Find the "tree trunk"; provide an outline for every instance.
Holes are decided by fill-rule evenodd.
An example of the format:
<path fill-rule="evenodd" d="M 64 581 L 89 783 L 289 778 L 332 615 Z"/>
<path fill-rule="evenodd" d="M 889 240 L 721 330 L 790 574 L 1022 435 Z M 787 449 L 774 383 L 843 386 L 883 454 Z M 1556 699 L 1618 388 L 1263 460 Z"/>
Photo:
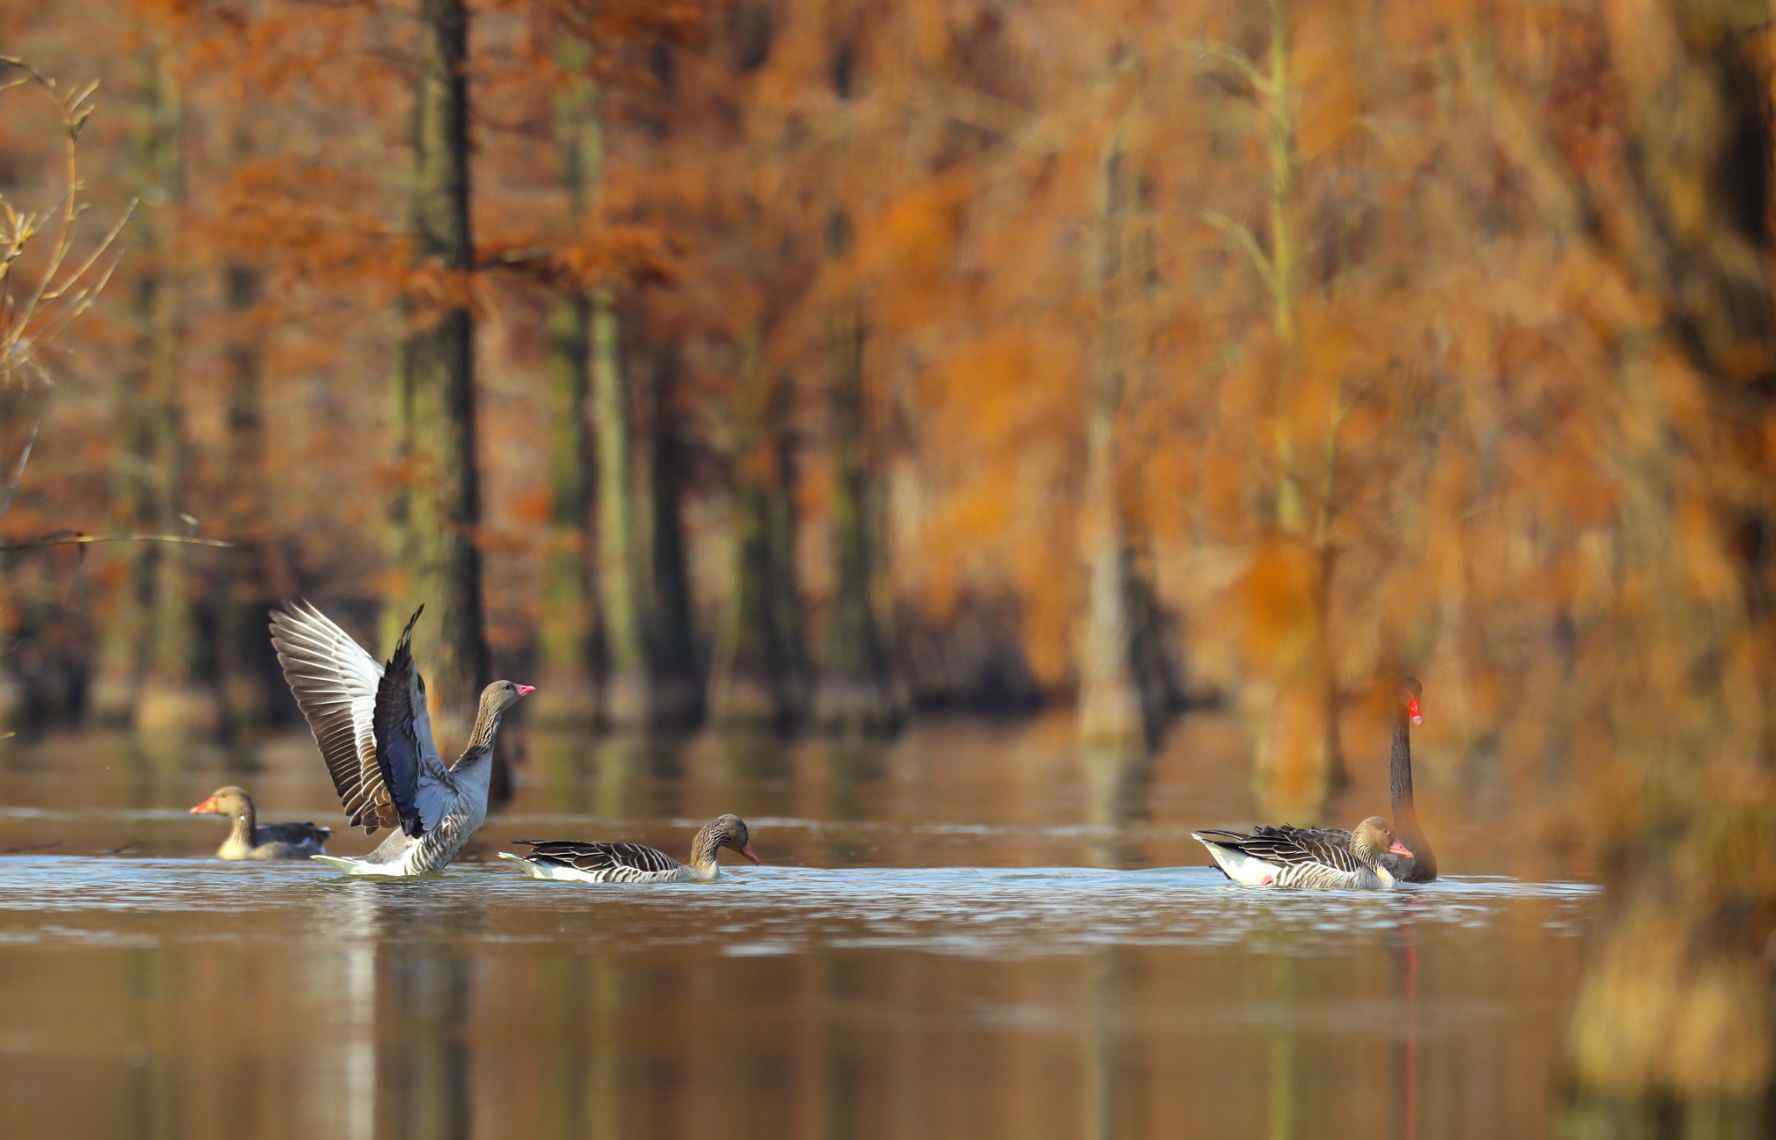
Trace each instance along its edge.
<path fill-rule="evenodd" d="M 1129 541 L 1118 492 L 1118 442 L 1128 363 L 1126 316 L 1134 288 L 1127 253 L 1133 194 L 1121 133 L 1116 131 L 1108 143 L 1102 164 L 1098 254 L 1092 269 L 1099 308 L 1096 344 L 1086 394 L 1087 449 L 1081 523 L 1081 545 L 1087 572 L 1087 600 L 1079 646 L 1078 734 L 1084 743 L 1100 747 L 1141 749 L 1154 742 L 1162 713 L 1142 675 L 1137 653 L 1137 619 Z"/>
<path fill-rule="evenodd" d="M 834 317 L 831 335 L 833 365 L 830 425 L 837 473 L 831 525 L 836 576 L 814 716 L 823 729 L 847 735 L 888 735 L 898 731 L 904 716 L 904 703 L 875 606 L 884 567 L 877 536 L 877 476 L 872 462 L 864 367 L 866 328 L 860 308 L 855 305 Z"/>
<path fill-rule="evenodd" d="M 262 353 L 254 315 L 263 293 L 260 269 L 244 260 L 231 260 L 223 269 L 223 293 L 230 326 L 223 359 L 227 388 L 225 471 L 214 481 L 225 507 L 228 535 L 241 549 L 218 561 L 216 586 L 212 593 L 216 610 L 215 640 L 219 690 L 223 698 L 227 727 L 231 733 L 264 722 L 271 704 L 267 679 L 272 673 L 263 622 L 268 602 L 259 537 L 267 525 L 266 475 L 262 461 L 265 443 Z M 252 159 L 252 134 L 243 123 L 236 123 L 232 148 L 237 163 Z"/>
<path fill-rule="evenodd" d="M 712 720 L 722 726 L 785 728 L 799 715 L 802 656 L 794 557 L 796 519 L 790 484 L 794 459 L 783 420 L 788 414 L 788 384 L 761 367 L 756 334 L 744 347 L 737 391 L 729 417 L 735 428 L 729 444 L 734 486 L 730 532 L 733 587 L 727 614 L 718 638 L 711 687 Z"/>
<path fill-rule="evenodd" d="M 796 502 L 800 465 L 797 440 L 788 420 L 794 391 L 786 377 L 775 388 L 782 407 L 773 417 L 776 477 L 767 490 L 767 536 L 770 549 L 772 604 L 776 612 L 777 635 L 784 654 L 779 685 L 788 703 L 788 719 L 795 723 L 807 714 L 810 697 L 811 675 L 805 615 L 807 602 L 802 593 L 799 573 L 800 517 Z"/>
<path fill-rule="evenodd" d="M 144 363 L 134 407 L 142 435 L 131 441 L 147 461 L 145 513 L 152 529 L 176 534 L 188 531 L 183 503 L 189 475 L 190 453 L 184 430 L 180 360 L 182 286 L 177 272 L 179 211 L 183 203 L 182 108 L 171 56 L 159 45 L 142 48 L 143 85 L 133 151 L 137 179 L 153 206 L 139 221 L 142 258 L 135 297 L 139 359 Z M 135 726 L 147 739 L 214 731 L 220 726 L 220 706 L 202 682 L 203 667 L 196 635 L 190 547 L 154 544 L 140 552 L 136 582 L 148 604 L 135 629 L 146 638 L 137 659 L 141 672 L 132 714 Z"/>
<path fill-rule="evenodd" d="M 615 723 L 632 726 L 648 722 L 648 649 L 645 636 L 650 608 L 638 520 L 635 464 L 632 453 L 635 425 L 627 370 L 620 340 L 619 319 L 608 289 L 594 293 L 592 359 L 600 554 L 598 580 L 605 624 L 608 669 L 605 713 Z"/>
<path fill-rule="evenodd" d="M 545 607 L 540 631 L 541 673 L 536 710 L 537 718 L 587 726 L 599 720 L 599 673 L 602 656 L 596 579 L 592 567 L 595 451 L 590 408 L 594 303 L 588 294 L 577 290 L 555 302 L 550 315 L 550 367 L 554 397 L 551 446 L 552 514 L 544 587 Z M 587 66 L 583 48 L 562 50 L 562 64 L 574 78 L 557 103 L 555 134 L 572 218 L 579 224 L 596 198 L 601 175 L 602 141 L 596 93 L 591 81 L 577 75 Z"/>
<path fill-rule="evenodd" d="M 693 727 L 702 715 L 703 691 L 700 678 L 683 519 L 683 496 L 688 460 L 680 427 L 682 415 L 677 396 L 681 364 L 676 346 L 666 344 L 653 348 L 648 393 L 649 448 L 648 540 L 653 582 L 653 600 L 648 633 L 651 687 L 651 722 L 657 725 L 684 728 Z"/>
<path fill-rule="evenodd" d="M 400 353 L 397 423 L 401 453 L 408 476 L 395 505 L 398 565 L 407 576 L 403 597 L 393 599 L 384 619 L 385 643 L 390 645 L 415 604 L 426 603 L 436 615 L 437 639 L 425 653 L 433 679 L 434 720 L 449 710 L 453 730 L 466 731 L 466 717 L 492 673 L 484 630 L 481 559 L 475 533 L 481 523 L 473 323 L 465 295 L 473 265 L 466 72 L 469 21 L 462 0 L 421 0 L 422 31 L 415 90 L 413 187 L 410 207 L 415 268 L 449 273 L 453 286 L 434 308 L 414 313 Z M 495 761 L 495 796 L 508 778 L 503 761 Z"/>
<path fill-rule="evenodd" d="M 1329 544 L 1336 489 L 1333 485 L 1336 421 L 1326 425 L 1325 447 L 1299 446 L 1291 419 L 1296 383 L 1301 373 L 1296 314 L 1301 258 L 1296 214 L 1300 168 L 1296 134 L 1289 0 L 1268 0 L 1270 33 L 1266 57 L 1265 137 L 1268 166 L 1268 287 L 1279 357 L 1272 408 L 1277 475 L 1271 498 L 1276 529 L 1285 540 L 1309 547 L 1310 579 L 1304 601 L 1313 619 L 1313 646 L 1298 662 L 1279 663 L 1247 686 L 1240 703 L 1256 753 L 1255 777 L 1259 798 L 1274 810 L 1317 816 L 1330 796 L 1347 782 L 1338 729 L 1340 701 L 1330 630 L 1332 554 Z M 1323 459 L 1324 464 L 1311 526 L 1302 493 L 1310 464 Z"/>

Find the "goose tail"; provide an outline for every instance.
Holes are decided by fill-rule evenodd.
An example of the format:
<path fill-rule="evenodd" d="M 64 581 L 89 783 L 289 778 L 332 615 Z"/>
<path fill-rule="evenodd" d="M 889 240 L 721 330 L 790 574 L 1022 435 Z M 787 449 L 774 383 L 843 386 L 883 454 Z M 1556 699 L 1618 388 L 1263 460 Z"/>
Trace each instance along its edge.
<path fill-rule="evenodd" d="M 531 859 L 508 852 L 501 851 L 497 853 L 500 859 L 518 864 L 521 869 L 529 876 L 535 878 L 544 878 L 549 877 L 541 873 L 540 868 Z"/>
<path fill-rule="evenodd" d="M 1192 837 L 1202 844 L 1214 860 L 1217 868 L 1231 880 L 1246 886 L 1270 886 L 1275 884 L 1277 869 L 1244 853 L 1237 848 L 1217 841 L 1216 832 L 1193 832 Z"/>
<path fill-rule="evenodd" d="M 310 859 L 350 874 L 378 874 L 377 865 L 362 859 L 321 854 L 310 854 Z"/>

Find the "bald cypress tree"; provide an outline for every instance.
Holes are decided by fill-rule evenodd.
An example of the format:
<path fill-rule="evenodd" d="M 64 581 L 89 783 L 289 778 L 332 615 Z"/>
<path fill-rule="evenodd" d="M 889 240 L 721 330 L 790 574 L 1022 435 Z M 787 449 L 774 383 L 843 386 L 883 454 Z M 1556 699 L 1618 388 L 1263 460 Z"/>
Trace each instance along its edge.
<path fill-rule="evenodd" d="M 467 710 L 492 673 L 484 629 L 482 563 L 475 536 L 482 510 L 478 454 L 473 319 L 467 303 L 467 280 L 474 267 L 468 121 L 468 15 L 462 0 L 422 0 L 414 95 L 410 219 L 414 268 L 440 274 L 452 283 L 440 300 L 410 315 L 409 330 L 400 348 L 397 383 L 397 445 L 407 476 L 394 507 L 395 561 L 406 578 L 401 597 L 391 598 L 384 625 L 399 627 L 413 606 L 424 601 L 437 614 L 436 639 L 427 652 L 440 709 Z"/>

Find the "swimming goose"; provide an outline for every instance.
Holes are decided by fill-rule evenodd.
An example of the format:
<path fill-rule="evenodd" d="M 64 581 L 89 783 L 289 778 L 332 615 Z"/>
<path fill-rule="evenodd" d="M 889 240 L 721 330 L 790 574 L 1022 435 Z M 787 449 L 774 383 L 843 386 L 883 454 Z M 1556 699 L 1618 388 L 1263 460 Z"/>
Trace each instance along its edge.
<path fill-rule="evenodd" d="M 456 856 L 485 818 L 495 739 L 503 714 L 535 688 L 501 679 L 483 689 L 467 746 L 452 766 L 443 765 L 433 738 L 422 679 L 411 657 L 411 635 L 424 605 L 411 616 L 387 665 L 382 667 L 353 639 L 311 604 L 297 603 L 271 614 L 271 638 L 285 677 L 315 737 L 351 824 L 372 835 L 383 826 L 396 829 L 366 859 L 316 855 L 312 857 L 355 875 L 402 877 L 439 872 Z"/>
<path fill-rule="evenodd" d="M 757 865 L 759 860 L 750 847 L 748 826 L 737 815 L 723 814 L 700 829 L 693 840 L 689 862 L 682 863 L 658 849 L 630 842 L 606 843 L 596 842 L 512 840 L 533 849 L 529 858 L 500 851 L 499 858 L 518 863 L 531 878 L 595 882 L 638 883 L 709 882 L 719 877 L 718 851 L 726 845 Z"/>
<path fill-rule="evenodd" d="M 189 809 L 189 815 L 219 815 L 232 819 L 229 835 L 217 851 L 217 857 L 226 860 L 301 858 L 321 853 L 332 830 L 306 821 L 257 826 L 255 806 L 246 791 L 236 786 L 226 786 L 216 790 L 206 799 Z"/>
<path fill-rule="evenodd" d="M 1387 822 L 1380 817 L 1369 817 L 1348 833 L 1344 842 L 1327 841 L 1326 834 L 1339 834 L 1333 829 L 1316 830 L 1261 826 L 1249 834 L 1210 828 L 1192 835 L 1205 846 L 1223 872 L 1236 883 L 1256 887 L 1291 887 L 1317 889 L 1370 889 L 1392 887 L 1398 880 L 1379 859 L 1384 852 L 1408 858 L 1414 854 L 1397 840 Z"/>

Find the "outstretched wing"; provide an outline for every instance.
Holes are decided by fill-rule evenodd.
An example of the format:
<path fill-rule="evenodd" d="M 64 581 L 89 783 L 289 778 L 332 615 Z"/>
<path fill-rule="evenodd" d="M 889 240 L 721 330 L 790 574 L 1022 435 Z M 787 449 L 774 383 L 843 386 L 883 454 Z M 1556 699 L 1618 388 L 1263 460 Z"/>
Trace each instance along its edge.
<path fill-rule="evenodd" d="M 373 835 L 380 827 L 397 825 L 400 817 L 388 795 L 377 756 L 373 719 L 382 668 L 359 644 L 309 602 L 296 602 L 270 614 L 270 634 L 284 677 L 316 739 L 349 822 Z"/>
<path fill-rule="evenodd" d="M 678 860 L 655 848 L 631 842 L 604 843 L 600 842 L 544 841 L 517 839 L 513 843 L 532 847 L 532 858 L 539 862 L 556 864 L 589 873 L 610 872 L 624 869 L 644 873 L 669 872 L 681 866 Z"/>
<path fill-rule="evenodd" d="M 372 721 L 375 753 L 381 777 L 405 833 L 418 838 L 433 829 L 442 817 L 454 792 L 453 780 L 441 764 L 433 738 L 424 699 L 424 685 L 415 668 L 411 650 L 412 631 L 424 609 L 422 604 L 409 619 L 381 676 L 375 693 Z"/>

